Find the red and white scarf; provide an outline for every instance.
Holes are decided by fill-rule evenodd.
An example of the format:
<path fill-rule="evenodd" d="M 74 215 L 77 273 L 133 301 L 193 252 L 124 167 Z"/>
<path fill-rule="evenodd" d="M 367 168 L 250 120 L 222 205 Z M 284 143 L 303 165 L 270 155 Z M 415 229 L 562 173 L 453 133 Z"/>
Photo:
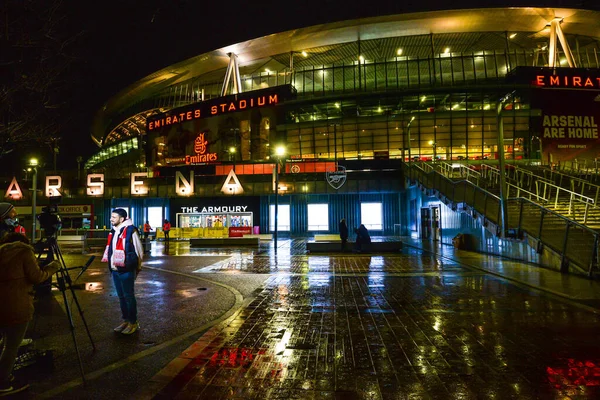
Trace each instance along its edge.
<path fill-rule="evenodd" d="M 126 237 L 127 227 L 126 225 L 117 240 L 116 246 L 113 250 L 112 259 L 112 265 L 116 267 L 125 267 L 125 243 Z M 103 255 L 102 262 L 109 262 L 108 256 L 109 252 L 109 248 L 111 244 L 113 236 L 113 233 L 109 233 L 106 247 Z"/>

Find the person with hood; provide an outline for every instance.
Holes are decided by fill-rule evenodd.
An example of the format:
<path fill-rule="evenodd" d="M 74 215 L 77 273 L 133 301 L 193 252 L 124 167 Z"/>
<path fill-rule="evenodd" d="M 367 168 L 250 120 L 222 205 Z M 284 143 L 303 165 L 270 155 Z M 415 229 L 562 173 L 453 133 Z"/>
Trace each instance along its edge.
<path fill-rule="evenodd" d="M 15 227 L 17 212 L 13 205 L 9 203 L 5 202 L 0 202 L 0 239 L 6 234 L 15 231 Z"/>
<path fill-rule="evenodd" d="M 371 240 L 370 235 L 367 228 L 366 228 L 364 224 L 361 224 L 358 229 L 355 229 L 356 236 L 355 249 L 358 253 L 365 250 L 365 245 L 371 243 Z"/>
<path fill-rule="evenodd" d="M 339 233 L 341 240 L 341 251 L 344 252 L 346 248 L 347 241 L 349 234 L 348 227 L 344 218 L 342 218 L 339 224 Z"/>
<path fill-rule="evenodd" d="M 110 221 L 112 226 L 102 260 L 108 264 L 119 299 L 123 322 L 113 330 L 116 332 L 128 335 L 136 332 L 139 328 L 137 317 L 137 304 L 134 289 L 134 282 L 141 268 L 144 252 L 138 231 L 131 220 L 127 218 L 127 211 L 121 208 L 117 208 L 112 211 Z"/>
<path fill-rule="evenodd" d="M 29 385 L 16 383 L 11 374 L 21 344 L 25 335 L 29 321 L 32 319 L 34 311 L 33 298 L 33 285 L 46 281 L 59 270 L 61 264 L 57 261 L 50 262 L 42 270 L 38 265 L 33 247 L 29 245 L 29 239 L 16 231 L 4 235 L 0 242 L 0 304 L 5 304 L 0 309 L 0 329 L 3 339 L 2 351 L 0 357 L 0 396 L 10 395 L 26 389 Z"/>

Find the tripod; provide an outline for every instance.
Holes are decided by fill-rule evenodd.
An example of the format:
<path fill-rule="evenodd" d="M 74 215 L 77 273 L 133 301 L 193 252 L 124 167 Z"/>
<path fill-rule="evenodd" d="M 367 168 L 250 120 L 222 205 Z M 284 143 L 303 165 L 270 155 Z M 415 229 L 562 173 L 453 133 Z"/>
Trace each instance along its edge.
<path fill-rule="evenodd" d="M 59 262 L 61 266 L 56 273 L 56 283 L 52 283 L 50 278 L 49 286 L 53 285 L 58 288 L 62 294 L 66 312 L 70 326 L 71 334 L 78 360 L 81 375 L 83 383 L 86 383 L 81 356 L 79 350 L 75 334 L 75 328 L 72 311 L 68 301 L 66 291 L 70 291 L 84 325 L 94 352 L 96 348 L 92 338 L 86 321 L 84 317 L 83 312 L 72 285 L 72 280 L 69 274 L 69 270 L 81 269 L 80 274 L 74 279 L 76 280 L 84 273 L 94 260 L 95 256 L 90 257 L 84 266 L 67 268 L 61 251 L 56 239 L 56 233 L 43 239 L 36 243 L 34 247 L 38 253 L 38 259 L 42 267 L 55 260 Z"/>

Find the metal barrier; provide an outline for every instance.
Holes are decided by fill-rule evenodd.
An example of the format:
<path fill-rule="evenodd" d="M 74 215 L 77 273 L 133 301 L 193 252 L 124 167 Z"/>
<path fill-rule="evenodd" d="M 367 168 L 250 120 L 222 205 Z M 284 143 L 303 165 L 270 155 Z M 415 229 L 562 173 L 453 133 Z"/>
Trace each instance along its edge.
<path fill-rule="evenodd" d="M 515 232 L 518 238 L 524 233 L 561 256 L 561 269 L 565 271 L 567 266 L 571 265 L 590 276 L 598 269 L 598 250 L 599 233 L 583 225 L 569 219 L 526 198 L 507 198 L 507 232 Z M 419 165 L 413 165 L 406 166 L 407 172 L 406 176 L 413 182 L 418 182 L 426 188 L 437 191 L 447 199 L 454 204 L 465 203 L 474 209 L 488 220 L 497 225 L 500 219 L 500 199 L 495 195 L 466 180 L 453 181 L 432 168 L 427 172 Z"/>

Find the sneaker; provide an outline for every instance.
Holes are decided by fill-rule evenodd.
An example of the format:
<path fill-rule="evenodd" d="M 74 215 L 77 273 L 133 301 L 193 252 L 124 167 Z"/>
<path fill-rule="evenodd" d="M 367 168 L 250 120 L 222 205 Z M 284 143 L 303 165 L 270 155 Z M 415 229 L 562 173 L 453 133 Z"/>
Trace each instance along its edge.
<path fill-rule="evenodd" d="M 23 347 L 32 344 L 33 340 L 29 338 L 24 338 L 20 344 L 19 347 Z"/>
<path fill-rule="evenodd" d="M 133 334 L 135 332 L 139 329 L 139 325 L 136 321 L 136 323 L 129 323 L 125 329 L 123 329 L 121 333 L 127 335 Z"/>
<path fill-rule="evenodd" d="M 129 324 L 130 323 L 126 322 L 127 321 L 123 322 L 118 326 L 115 329 L 114 327 L 114 332 L 120 333 L 121 332 L 125 329 L 126 329 Z"/>
<path fill-rule="evenodd" d="M 7 396 L 18 393 L 28 388 L 30 384 L 24 383 L 15 383 L 13 382 L 4 387 L 0 387 L 0 397 L 5 396 Z"/>

